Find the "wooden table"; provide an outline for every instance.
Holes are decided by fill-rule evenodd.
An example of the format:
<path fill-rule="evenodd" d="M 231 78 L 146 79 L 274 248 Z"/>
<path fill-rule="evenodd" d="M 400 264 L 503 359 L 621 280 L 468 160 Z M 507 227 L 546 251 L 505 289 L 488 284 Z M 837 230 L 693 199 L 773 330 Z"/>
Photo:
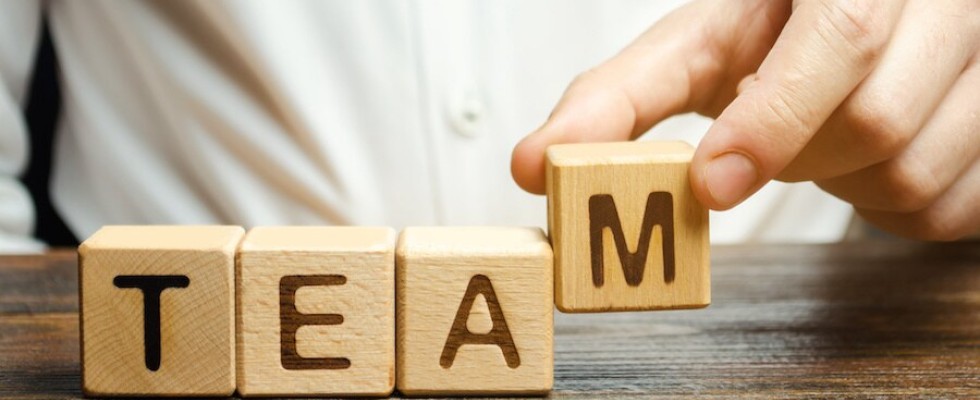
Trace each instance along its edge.
<path fill-rule="evenodd" d="M 713 305 L 706 310 L 582 315 L 556 315 L 555 397 L 741 397 L 871 397 L 980 398 L 980 243 L 934 244 L 874 242 L 823 246 L 756 246 L 715 247 L 713 258 Z M 80 398 L 76 259 L 73 251 L 56 251 L 44 256 L 0 257 L 0 398 Z"/>

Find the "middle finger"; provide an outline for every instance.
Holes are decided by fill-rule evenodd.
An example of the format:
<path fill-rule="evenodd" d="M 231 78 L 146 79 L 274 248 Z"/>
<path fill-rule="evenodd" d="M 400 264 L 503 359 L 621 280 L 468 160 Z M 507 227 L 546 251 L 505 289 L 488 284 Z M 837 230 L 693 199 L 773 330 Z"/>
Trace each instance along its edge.
<path fill-rule="evenodd" d="M 824 179 L 852 172 L 893 157 L 899 153 L 922 128 L 968 63 L 975 50 L 976 23 L 951 23 L 950 16 L 969 6 L 962 0 L 933 1 L 913 0 L 906 4 L 891 41 L 877 66 L 831 116 L 804 149 L 777 178 L 781 180 L 795 181 Z M 967 13 L 963 18 L 977 18 L 975 13 Z"/>

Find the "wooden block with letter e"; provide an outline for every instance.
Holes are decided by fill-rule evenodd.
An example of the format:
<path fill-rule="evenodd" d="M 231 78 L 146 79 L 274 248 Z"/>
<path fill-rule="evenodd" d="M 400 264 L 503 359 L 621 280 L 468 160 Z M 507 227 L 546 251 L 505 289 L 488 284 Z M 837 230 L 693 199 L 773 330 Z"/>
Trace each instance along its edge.
<path fill-rule="evenodd" d="M 536 228 L 433 227 L 429 228 L 408 228 L 403 231 L 397 249 L 397 388 L 406 395 L 542 394 L 551 390 L 553 379 L 553 260 L 551 249 L 542 231 Z"/>
<path fill-rule="evenodd" d="M 559 309 L 566 312 L 590 312 L 695 308 L 707 306 L 710 302 L 708 211 L 696 200 L 690 188 L 688 171 L 694 149 L 684 142 L 617 142 L 555 145 L 548 147 L 546 169 L 549 227 L 555 258 L 555 301 Z"/>
<path fill-rule="evenodd" d="M 238 391 L 243 396 L 344 396 L 363 395 L 384 396 L 392 393 L 395 378 L 394 249 L 396 234 L 392 228 L 348 227 L 261 227 L 250 230 L 239 249 L 237 274 L 238 318 Z"/>
<path fill-rule="evenodd" d="M 237 246 L 244 233 L 243 228 L 227 226 L 108 226 L 99 230 L 79 247 L 81 354 L 83 389 L 88 396 L 229 396 L 235 390 L 234 314 L 234 259 Z"/>

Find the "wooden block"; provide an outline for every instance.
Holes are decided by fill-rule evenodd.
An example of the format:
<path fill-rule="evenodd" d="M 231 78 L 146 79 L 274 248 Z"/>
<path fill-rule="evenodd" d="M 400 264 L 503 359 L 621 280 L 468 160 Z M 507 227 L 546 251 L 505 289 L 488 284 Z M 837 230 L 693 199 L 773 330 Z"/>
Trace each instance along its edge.
<path fill-rule="evenodd" d="M 710 304 L 708 211 L 696 199 L 690 189 L 688 171 L 694 148 L 683 142 L 622 142 L 554 145 L 548 148 L 546 169 L 550 235 L 555 255 L 556 306 L 563 312 L 589 312 L 699 308 Z"/>
<path fill-rule="evenodd" d="M 86 395 L 105 396 L 229 396 L 235 390 L 234 313 L 233 273 L 235 251 L 244 233 L 243 228 L 227 226 L 108 226 L 100 230 L 79 246 L 80 305 L 83 389 Z"/>
<path fill-rule="evenodd" d="M 238 391 L 243 396 L 307 396 L 314 395 L 347 396 L 360 395 L 386 396 L 392 392 L 395 378 L 394 301 L 394 249 L 396 233 L 390 228 L 343 227 L 263 227 L 250 230 L 239 249 L 237 274 L 238 318 Z"/>
<path fill-rule="evenodd" d="M 397 250 L 397 388 L 405 395 L 541 394 L 550 391 L 553 381 L 553 259 L 551 249 L 542 231 L 536 228 L 433 228 L 405 228 L 400 238 Z"/>

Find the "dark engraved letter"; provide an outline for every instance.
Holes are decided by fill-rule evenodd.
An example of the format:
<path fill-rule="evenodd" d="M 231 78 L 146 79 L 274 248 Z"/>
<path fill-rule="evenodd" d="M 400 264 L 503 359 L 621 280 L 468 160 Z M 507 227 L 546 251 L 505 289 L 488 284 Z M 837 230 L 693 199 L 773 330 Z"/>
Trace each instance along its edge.
<path fill-rule="evenodd" d="M 489 277 L 482 275 L 475 275 L 471 279 L 458 309 L 451 329 L 443 349 L 440 360 L 440 365 L 444 368 L 450 368 L 453 364 L 458 348 L 465 344 L 488 344 L 497 345 L 501 350 L 508 366 L 513 369 L 520 365 L 520 358 Z M 467 327 L 467 323 L 476 295 L 484 295 L 491 316 L 492 328 L 488 334 L 475 334 L 470 332 Z"/>
<path fill-rule="evenodd" d="M 343 323 L 343 316 L 339 314 L 303 314 L 298 311 L 295 305 L 296 292 L 300 287 L 309 286 L 319 286 L 342 285 L 346 283 L 346 277 L 339 275 L 298 275 L 281 277 L 280 285 L 281 364 L 286 370 L 337 369 L 345 369 L 351 366 L 350 359 L 339 357 L 305 358 L 299 355 L 297 351 L 296 334 L 301 326 L 316 325 L 320 326 L 331 325 L 338 325 Z"/>
<path fill-rule="evenodd" d="M 635 252 L 629 252 L 618 211 L 610 194 L 597 194 L 589 198 L 591 261 L 593 282 L 596 287 L 602 287 L 604 283 L 603 228 L 609 228 L 613 236 L 618 256 L 621 262 L 626 282 L 630 286 L 638 286 L 642 281 L 654 225 L 660 225 L 662 229 L 662 248 L 664 271 L 664 283 L 674 282 L 675 266 L 673 212 L 673 201 L 672 194 L 668 192 L 653 192 L 648 195 L 639 238 Z"/>
<path fill-rule="evenodd" d="M 183 275 L 121 275 L 114 278 L 113 283 L 116 287 L 126 289 L 137 288 L 142 292 L 144 301 L 144 311 L 143 315 L 144 325 L 144 339 L 145 361 L 146 368 L 151 371 L 157 371 L 161 363 L 161 334 L 160 297 L 163 290 L 170 288 L 187 288 L 190 282 L 188 277 Z"/>

